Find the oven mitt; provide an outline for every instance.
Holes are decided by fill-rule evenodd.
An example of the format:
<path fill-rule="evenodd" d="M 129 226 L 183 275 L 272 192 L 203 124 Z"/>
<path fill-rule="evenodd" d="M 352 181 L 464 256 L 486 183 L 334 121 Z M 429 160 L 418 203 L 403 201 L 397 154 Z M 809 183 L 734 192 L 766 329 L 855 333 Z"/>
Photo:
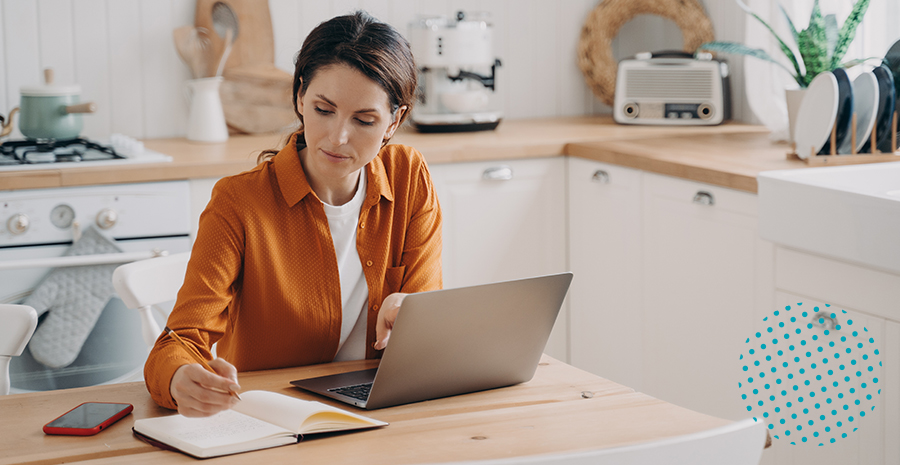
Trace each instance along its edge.
<path fill-rule="evenodd" d="M 29 344 L 29 349 L 36 360 L 50 368 L 61 368 L 70 365 L 76 358 L 104 308 L 114 293 L 112 276 L 117 264 L 54 268 L 22 304 L 34 307 L 38 314 L 49 313 L 36 330 Z M 71 256 L 122 252 L 114 243 L 91 227 L 85 230 L 81 236 L 64 255 Z"/>

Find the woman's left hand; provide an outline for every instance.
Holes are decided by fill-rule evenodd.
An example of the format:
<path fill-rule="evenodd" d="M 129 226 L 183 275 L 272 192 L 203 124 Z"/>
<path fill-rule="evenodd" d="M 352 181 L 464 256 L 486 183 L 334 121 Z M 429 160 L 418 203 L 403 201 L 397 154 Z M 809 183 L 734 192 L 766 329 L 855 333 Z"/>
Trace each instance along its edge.
<path fill-rule="evenodd" d="M 388 342 L 392 328 L 397 317 L 400 306 L 403 300 L 407 294 L 403 293 L 394 293 L 387 296 L 383 302 L 377 318 L 376 329 L 376 341 L 373 347 L 377 350 L 381 350 L 385 348 Z"/>

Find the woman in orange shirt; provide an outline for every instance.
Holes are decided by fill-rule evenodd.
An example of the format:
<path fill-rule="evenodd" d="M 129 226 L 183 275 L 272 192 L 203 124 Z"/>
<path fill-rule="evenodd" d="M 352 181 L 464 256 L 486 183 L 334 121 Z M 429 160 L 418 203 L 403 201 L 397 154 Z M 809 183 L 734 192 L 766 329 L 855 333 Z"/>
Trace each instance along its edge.
<path fill-rule="evenodd" d="M 416 67 L 407 42 L 394 28 L 360 12 L 323 22 L 310 33 L 297 56 L 292 98 L 301 126 L 281 151 L 263 152 L 255 169 L 220 180 L 202 216 L 184 282 L 167 325 L 208 360 L 216 373 L 205 370 L 170 335 L 161 334 L 147 361 L 144 373 L 148 390 L 159 405 L 176 409 L 185 416 L 206 416 L 231 407 L 235 400 L 227 392 L 239 390 L 236 372 L 378 357 L 385 346 L 404 294 L 441 288 L 441 211 L 423 155 L 409 147 L 387 143 L 413 107 L 416 87 Z M 213 359 L 211 349 L 215 342 L 219 358 Z"/>

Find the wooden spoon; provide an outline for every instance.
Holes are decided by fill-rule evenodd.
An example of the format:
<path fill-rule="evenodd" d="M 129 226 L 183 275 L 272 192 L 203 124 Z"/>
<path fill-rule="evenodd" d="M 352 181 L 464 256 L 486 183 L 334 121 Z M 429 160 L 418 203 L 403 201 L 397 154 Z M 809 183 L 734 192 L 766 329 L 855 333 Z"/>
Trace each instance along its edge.
<path fill-rule="evenodd" d="M 208 31 L 204 28 L 199 28 L 192 26 L 183 26 L 174 29 L 173 36 L 176 48 L 180 57 L 190 70 L 193 78 L 196 79 L 206 77 L 211 52 Z"/>

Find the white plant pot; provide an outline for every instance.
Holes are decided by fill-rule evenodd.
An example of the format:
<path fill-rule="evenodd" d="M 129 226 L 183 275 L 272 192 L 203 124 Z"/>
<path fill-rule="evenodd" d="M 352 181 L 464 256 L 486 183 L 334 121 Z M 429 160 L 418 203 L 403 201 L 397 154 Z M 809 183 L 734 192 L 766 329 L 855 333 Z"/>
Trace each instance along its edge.
<path fill-rule="evenodd" d="M 785 92 L 789 123 L 789 142 L 795 142 L 794 134 L 796 118 L 798 112 L 803 98 L 805 96 L 807 89 L 803 88 L 804 89 L 786 89 Z"/>

